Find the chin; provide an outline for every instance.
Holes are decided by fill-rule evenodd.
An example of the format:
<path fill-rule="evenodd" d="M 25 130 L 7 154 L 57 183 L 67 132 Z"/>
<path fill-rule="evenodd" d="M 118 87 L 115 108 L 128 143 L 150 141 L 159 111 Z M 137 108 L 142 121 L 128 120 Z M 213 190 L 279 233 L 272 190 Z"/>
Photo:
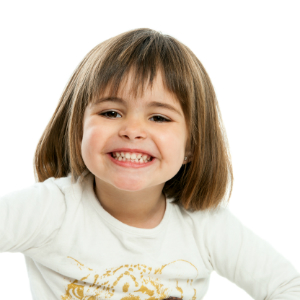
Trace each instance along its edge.
<path fill-rule="evenodd" d="M 142 184 L 135 184 L 132 183 L 128 184 L 115 184 L 114 186 L 118 189 L 125 191 L 133 192 L 135 191 L 139 191 L 143 189 L 144 188 Z"/>

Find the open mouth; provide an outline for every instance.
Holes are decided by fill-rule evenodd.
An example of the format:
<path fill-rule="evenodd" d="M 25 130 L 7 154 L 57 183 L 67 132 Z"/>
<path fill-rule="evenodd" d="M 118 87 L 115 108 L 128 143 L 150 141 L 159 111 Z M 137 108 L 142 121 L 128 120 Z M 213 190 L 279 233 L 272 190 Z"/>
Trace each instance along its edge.
<path fill-rule="evenodd" d="M 144 154 L 140 153 L 136 154 L 137 153 L 128 153 L 120 152 L 122 153 L 116 152 L 112 152 L 110 153 L 109 153 L 113 159 L 120 161 L 136 163 L 144 164 L 150 162 L 154 159 L 154 157 Z"/>

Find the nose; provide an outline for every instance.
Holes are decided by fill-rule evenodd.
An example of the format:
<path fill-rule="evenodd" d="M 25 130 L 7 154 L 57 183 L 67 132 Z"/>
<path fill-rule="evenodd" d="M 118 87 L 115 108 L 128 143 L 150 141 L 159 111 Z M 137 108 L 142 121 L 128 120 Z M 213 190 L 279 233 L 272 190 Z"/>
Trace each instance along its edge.
<path fill-rule="evenodd" d="M 128 140 L 142 139 L 146 138 L 147 135 L 145 125 L 142 120 L 141 120 L 136 117 L 137 118 L 132 118 L 125 121 L 123 123 L 119 131 L 119 136 L 121 136 L 123 138 L 130 139 Z"/>

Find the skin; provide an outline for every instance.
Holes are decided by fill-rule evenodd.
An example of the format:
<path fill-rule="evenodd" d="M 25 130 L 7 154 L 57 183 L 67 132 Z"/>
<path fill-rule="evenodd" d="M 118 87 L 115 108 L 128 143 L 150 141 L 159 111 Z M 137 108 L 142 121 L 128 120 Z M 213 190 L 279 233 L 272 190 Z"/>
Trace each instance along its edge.
<path fill-rule="evenodd" d="M 160 71 L 158 72 L 153 84 L 152 91 L 148 86 L 143 96 L 135 99 L 128 95 L 131 84 L 131 73 L 129 73 L 128 80 L 121 87 L 121 92 L 117 95 L 126 101 L 127 106 L 118 103 L 106 102 L 94 106 L 90 105 L 85 110 L 83 122 L 83 138 L 81 142 L 82 157 L 86 166 L 95 176 L 95 193 L 102 207 L 115 218 L 128 225 L 140 228 L 155 228 L 163 218 L 166 206 L 166 200 L 162 192 L 165 182 L 173 177 L 179 170 L 183 164 L 190 160 L 184 161 L 184 157 L 189 154 L 187 147 L 188 133 L 185 118 L 178 100 L 164 88 Z M 107 153 L 117 148 L 134 148 L 146 150 L 156 158 L 154 163 L 150 166 L 137 169 L 119 166 L 110 161 Z M 146 104 L 152 101 L 165 102 L 175 107 L 181 114 L 172 111 L 161 107 L 146 108 Z M 162 120 L 157 115 L 172 121 L 170 122 L 158 122 Z M 117 113 L 99 114 L 111 109 Z"/>

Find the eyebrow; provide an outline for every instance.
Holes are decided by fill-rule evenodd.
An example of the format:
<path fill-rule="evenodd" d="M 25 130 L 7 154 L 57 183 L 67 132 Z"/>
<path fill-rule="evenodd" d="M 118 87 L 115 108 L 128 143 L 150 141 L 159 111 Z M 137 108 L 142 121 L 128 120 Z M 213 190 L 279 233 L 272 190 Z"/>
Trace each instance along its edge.
<path fill-rule="evenodd" d="M 93 106 L 98 105 L 105 102 L 112 102 L 121 104 L 125 106 L 127 106 L 127 102 L 121 98 L 117 97 L 104 97 L 94 101 Z M 148 102 L 147 107 L 161 107 L 172 111 L 182 116 L 181 112 L 171 105 L 170 104 L 154 101 L 153 101 L 149 103 Z"/>

